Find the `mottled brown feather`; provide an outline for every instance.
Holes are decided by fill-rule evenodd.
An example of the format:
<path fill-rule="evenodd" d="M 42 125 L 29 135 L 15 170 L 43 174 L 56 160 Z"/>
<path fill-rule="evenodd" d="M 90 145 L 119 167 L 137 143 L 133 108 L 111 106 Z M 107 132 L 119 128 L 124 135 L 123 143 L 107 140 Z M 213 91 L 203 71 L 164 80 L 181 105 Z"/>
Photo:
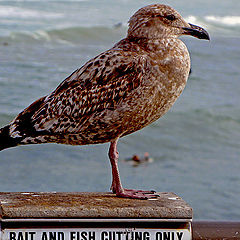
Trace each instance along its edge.
<path fill-rule="evenodd" d="M 151 5 L 136 12 L 130 20 L 128 36 L 109 50 L 102 53 L 89 61 L 82 67 L 74 72 L 67 78 L 49 95 L 37 101 L 23 112 L 32 112 L 27 115 L 21 114 L 10 124 L 10 132 L 13 137 L 22 137 L 21 144 L 53 142 L 78 145 L 108 142 L 119 137 L 132 133 L 146 126 L 160 117 L 168 111 L 182 91 L 186 83 L 190 67 L 190 59 L 186 46 L 176 37 L 181 34 L 176 26 L 180 24 L 185 27 L 189 25 L 170 7 L 162 5 Z M 171 22 L 162 17 L 171 13 L 176 15 L 176 20 L 171 28 Z M 27 131 L 23 131 L 23 127 L 19 126 L 25 121 L 30 127 Z M 28 119 L 21 117 L 28 115 Z"/>
<path fill-rule="evenodd" d="M 31 118 L 35 128 L 38 131 L 47 130 L 50 135 L 77 134 L 87 128 L 92 123 L 94 116 L 100 115 L 104 113 L 104 111 L 114 111 L 121 103 L 125 99 L 129 98 L 134 90 L 140 86 L 140 79 L 142 79 L 144 63 L 138 58 L 136 53 L 130 53 L 126 51 L 115 51 L 111 50 L 101 54 L 86 64 L 80 69 L 76 71 L 68 78 L 51 94 L 46 98 L 40 109 L 36 107 L 36 112 Z M 98 67 L 100 63 L 101 68 Z"/>

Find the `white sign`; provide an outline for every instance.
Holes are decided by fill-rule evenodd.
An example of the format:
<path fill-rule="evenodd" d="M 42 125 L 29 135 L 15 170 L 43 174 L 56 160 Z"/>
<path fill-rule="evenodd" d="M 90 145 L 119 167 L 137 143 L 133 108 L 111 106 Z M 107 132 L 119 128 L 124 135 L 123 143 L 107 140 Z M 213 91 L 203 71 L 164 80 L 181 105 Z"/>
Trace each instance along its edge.
<path fill-rule="evenodd" d="M 134 228 L 60 228 L 62 229 L 56 228 L 38 229 L 4 229 L 1 234 L 0 240 L 191 240 L 191 231 L 188 229 L 172 229 Z"/>

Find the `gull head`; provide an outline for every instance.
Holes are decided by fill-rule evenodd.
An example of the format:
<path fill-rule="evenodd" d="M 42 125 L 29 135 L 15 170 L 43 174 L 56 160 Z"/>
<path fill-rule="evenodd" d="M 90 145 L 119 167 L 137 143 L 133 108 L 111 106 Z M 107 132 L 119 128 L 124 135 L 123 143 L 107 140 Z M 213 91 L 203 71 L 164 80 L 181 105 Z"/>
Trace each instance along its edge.
<path fill-rule="evenodd" d="M 154 5 L 149 5 L 140 9 L 130 18 L 129 22 L 128 37 L 133 38 L 161 39 L 162 38 L 176 38 L 182 35 L 191 35 L 197 38 L 209 40 L 210 39 L 209 35 L 206 30 L 200 27 L 186 22 L 180 14 L 175 10 L 171 7 L 166 5 L 160 4 L 152 4 Z"/>

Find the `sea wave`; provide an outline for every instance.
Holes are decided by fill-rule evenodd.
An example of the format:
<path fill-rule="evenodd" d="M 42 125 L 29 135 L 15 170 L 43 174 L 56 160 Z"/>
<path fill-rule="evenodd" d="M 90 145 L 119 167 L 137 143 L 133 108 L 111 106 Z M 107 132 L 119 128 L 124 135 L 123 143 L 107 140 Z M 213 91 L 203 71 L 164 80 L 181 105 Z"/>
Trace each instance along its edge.
<path fill-rule="evenodd" d="M 211 15 L 202 17 L 193 16 L 191 15 L 184 18 L 188 21 L 196 24 L 200 22 L 198 21 L 205 23 L 206 25 L 209 24 L 214 23 L 219 25 L 232 26 L 240 26 L 240 16 L 215 16 Z"/>
<path fill-rule="evenodd" d="M 62 17 L 62 14 L 58 13 L 48 12 L 38 10 L 38 11 L 30 9 L 17 7 L 13 6 L 1 6 L 0 11 L 0 17 L 3 18 L 9 18 L 14 19 L 12 18 L 23 19 L 28 19 L 32 18 L 33 19 L 52 18 L 58 18 Z"/>
<path fill-rule="evenodd" d="M 240 16 L 226 16 L 222 17 L 218 16 L 206 16 L 205 19 L 210 22 L 215 22 L 213 23 L 221 24 L 229 26 L 240 26 Z"/>
<path fill-rule="evenodd" d="M 61 27 L 57 25 L 55 29 L 45 30 L 44 29 L 33 31 L 25 31 L 12 32 L 7 36 L 0 36 L 0 42 L 24 41 L 26 43 L 30 41 L 32 42 L 36 41 L 37 42 L 41 41 L 50 42 L 67 43 L 71 44 L 80 43 L 113 42 L 124 37 L 127 31 L 127 23 L 118 23 L 113 26 L 91 26 L 87 27 L 81 26 L 71 26 Z M 240 16 L 227 16 L 223 17 L 213 16 L 206 16 L 202 17 L 189 15 L 184 19 L 188 22 L 201 26 L 214 33 L 228 32 L 229 35 L 239 34 L 240 30 Z M 30 17 L 33 12 L 29 12 L 27 15 Z M 48 15 L 53 17 L 57 17 L 59 15 Z M 0 14 L 1 16 L 1 9 Z"/>
<path fill-rule="evenodd" d="M 225 33 L 227 32 L 230 36 L 233 35 L 239 36 L 240 26 L 240 16 L 217 16 L 209 15 L 201 17 L 197 16 L 190 15 L 185 18 L 186 21 L 194 24 L 199 25 L 213 32 L 214 33 L 220 33 L 220 35 L 223 31 Z"/>
<path fill-rule="evenodd" d="M 185 18 L 186 21 L 204 28 L 209 32 L 211 36 L 215 36 L 234 37 L 239 37 L 240 31 L 240 16 L 219 16 L 207 15 L 202 17 L 190 15 L 186 17 Z"/>
<path fill-rule="evenodd" d="M 82 14 L 80 16 L 79 12 L 71 11 L 71 12 L 59 10 L 55 11 L 51 8 L 48 10 L 39 9 L 28 7 L 23 7 L 7 5 L 0 5 L 0 17 L 3 22 L 10 19 L 17 24 L 23 20 L 33 20 L 31 21 L 37 20 L 37 25 L 42 19 L 57 20 L 52 22 L 58 26 L 59 22 L 58 21 L 67 23 L 69 24 L 73 20 L 80 23 L 85 24 L 85 20 L 86 15 Z M 233 26 L 240 26 L 240 16 L 234 15 L 229 15 L 223 16 L 213 15 L 199 16 L 189 15 L 184 17 L 186 20 L 193 23 L 199 24 L 199 22 L 205 24 L 206 26 L 209 24 L 216 24 L 220 26 L 230 27 Z M 128 25 L 125 22 L 124 25 Z M 126 21 L 127 23 L 127 18 Z M 50 23 L 45 23 L 48 24 Z"/>
<path fill-rule="evenodd" d="M 26 43 L 35 41 L 38 42 L 45 42 L 62 43 L 66 44 L 67 43 L 71 44 L 80 43 L 92 43 L 111 42 L 115 41 L 124 37 L 126 33 L 126 28 L 123 26 L 103 27 L 105 26 L 97 26 L 95 27 L 70 27 L 61 29 L 45 30 L 40 30 L 33 32 L 28 31 L 22 32 L 13 32 L 8 36 L 0 37 L 0 42 L 8 43 L 13 42 L 22 42 Z"/>

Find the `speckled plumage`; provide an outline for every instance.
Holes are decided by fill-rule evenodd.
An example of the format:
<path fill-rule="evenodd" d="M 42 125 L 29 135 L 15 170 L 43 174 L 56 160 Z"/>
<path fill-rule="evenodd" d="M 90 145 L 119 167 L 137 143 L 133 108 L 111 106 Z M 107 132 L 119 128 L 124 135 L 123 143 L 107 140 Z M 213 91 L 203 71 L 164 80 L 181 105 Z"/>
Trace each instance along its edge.
<path fill-rule="evenodd" d="M 143 38 L 139 39 L 135 37 L 131 39 L 127 38 L 119 42 L 111 49 L 99 55 L 85 64 L 83 67 L 77 70 L 71 75 L 52 93 L 41 100 L 41 104 L 36 103 L 37 107 L 34 109 L 34 104 L 28 108 L 15 119 L 10 129 L 11 134 L 18 130 L 19 121 L 21 122 L 22 114 L 31 113 L 31 122 L 33 129 L 26 129 L 30 132 L 19 131 L 19 135 L 23 138 L 22 143 L 53 142 L 78 145 L 108 142 L 118 137 L 132 133 L 142 128 L 161 117 L 173 104 L 182 91 L 186 83 L 190 67 L 190 61 L 188 52 L 184 44 L 178 38 L 158 39 L 151 39 Z M 31 137 L 31 130 L 34 130 Z M 41 135 L 36 137 L 37 133 Z"/>
<path fill-rule="evenodd" d="M 190 58 L 186 46 L 177 37 L 183 34 L 191 34 L 188 30 L 194 25 L 190 25 L 173 9 L 167 5 L 154 4 L 141 9 L 130 18 L 127 37 L 119 42 L 112 48 L 98 55 L 68 77 L 50 94 L 36 101 L 16 117 L 9 125 L 9 136 L 16 141 L 15 145 L 53 142 L 65 144 L 78 145 L 112 142 L 123 136 L 130 134 L 148 125 L 159 118 L 169 110 L 184 89 L 190 69 Z M 115 190 L 116 186 L 113 182 L 113 189 Z"/>

